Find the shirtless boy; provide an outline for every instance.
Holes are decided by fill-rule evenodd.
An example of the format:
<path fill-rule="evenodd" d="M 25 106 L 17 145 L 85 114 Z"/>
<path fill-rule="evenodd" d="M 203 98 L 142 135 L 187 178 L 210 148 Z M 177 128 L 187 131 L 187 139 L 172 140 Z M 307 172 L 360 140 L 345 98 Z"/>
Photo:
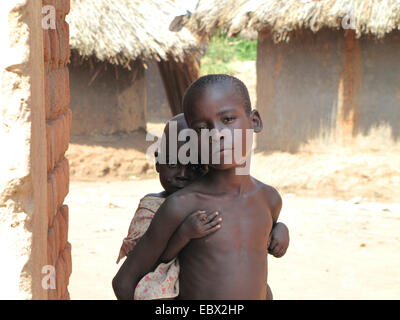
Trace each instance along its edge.
<path fill-rule="evenodd" d="M 180 299 L 266 299 L 267 281 L 267 253 L 269 235 L 273 226 L 277 221 L 282 205 L 281 197 L 273 187 L 264 184 L 249 175 L 237 175 L 236 169 L 243 166 L 243 162 L 237 163 L 235 157 L 230 165 L 224 161 L 228 154 L 235 150 L 220 150 L 221 165 L 210 163 L 208 173 L 183 189 L 177 191 L 166 199 L 157 212 L 148 229 L 137 245 L 129 254 L 113 281 L 114 290 L 118 298 L 131 300 L 137 283 L 145 274 L 154 269 L 169 240 L 186 216 L 200 209 L 205 211 L 209 214 L 218 211 L 222 221 L 220 230 L 205 237 L 189 241 L 183 238 L 180 240 L 186 245 L 179 254 L 181 269 L 179 277 L 180 283 Z M 262 122 L 257 110 L 252 110 L 247 89 L 241 81 L 233 77 L 225 75 L 208 75 L 198 79 L 188 88 L 183 101 L 185 117 L 189 127 L 197 131 L 201 146 L 200 129 L 230 130 L 239 129 L 243 130 L 252 129 L 255 133 L 262 131 Z M 242 144 L 246 141 L 242 133 Z M 212 143 L 211 139 L 205 143 Z"/>

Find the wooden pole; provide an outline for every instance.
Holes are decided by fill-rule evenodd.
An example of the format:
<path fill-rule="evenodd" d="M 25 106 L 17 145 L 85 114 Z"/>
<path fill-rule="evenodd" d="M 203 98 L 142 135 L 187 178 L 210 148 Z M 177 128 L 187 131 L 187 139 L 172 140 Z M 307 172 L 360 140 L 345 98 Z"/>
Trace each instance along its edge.
<path fill-rule="evenodd" d="M 177 62 L 171 58 L 166 61 L 160 61 L 158 64 L 159 69 L 166 93 L 171 111 L 173 115 L 183 112 L 182 105 L 182 101 L 185 91 L 190 85 L 194 81 L 200 76 L 200 70 L 198 62 L 195 56 L 187 55 L 185 58 L 184 62 Z"/>
<path fill-rule="evenodd" d="M 358 39 L 356 39 L 354 30 L 346 30 L 345 33 L 344 49 L 342 71 L 340 76 L 338 94 L 338 103 L 336 125 L 336 129 L 337 141 L 342 144 L 348 144 L 352 142 L 354 136 L 357 134 L 360 120 L 360 110 L 357 96 L 361 89 L 362 77 L 361 51 Z"/>

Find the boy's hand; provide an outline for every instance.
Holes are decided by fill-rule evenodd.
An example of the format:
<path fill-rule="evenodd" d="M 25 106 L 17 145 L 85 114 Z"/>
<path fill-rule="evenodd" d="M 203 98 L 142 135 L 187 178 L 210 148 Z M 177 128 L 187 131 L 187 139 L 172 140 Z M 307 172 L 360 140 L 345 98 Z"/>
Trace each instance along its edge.
<path fill-rule="evenodd" d="M 281 223 L 277 223 L 272 230 L 270 234 L 269 242 L 268 253 L 272 254 L 274 257 L 279 258 L 283 256 L 286 252 L 289 245 L 289 231 L 285 224 Z"/>
<path fill-rule="evenodd" d="M 182 236 L 188 239 L 202 238 L 220 229 L 221 225 L 219 224 L 222 222 L 222 218 L 217 218 L 219 214 L 217 211 L 208 215 L 205 211 L 196 211 L 187 217 L 179 228 L 179 231 Z"/>

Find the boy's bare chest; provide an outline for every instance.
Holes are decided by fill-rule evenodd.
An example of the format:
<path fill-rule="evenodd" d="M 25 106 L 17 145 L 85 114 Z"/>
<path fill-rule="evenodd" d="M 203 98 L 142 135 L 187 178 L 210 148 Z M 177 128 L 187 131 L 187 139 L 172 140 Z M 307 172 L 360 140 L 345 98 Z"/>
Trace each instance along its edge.
<path fill-rule="evenodd" d="M 272 227 L 272 218 L 268 207 L 264 201 L 251 197 L 246 199 L 219 199 L 203 203 L 204 210 L 208 212 L 218 211 L 221 219 L 222 217 L 221 229 L 214 233 L 206 237 L 195 240 L 194 246 L 199 246 L 207 250 L 210 249 L 233 250 L 242 249 L 246 248 L 256 250 L 264 250 Z"/>

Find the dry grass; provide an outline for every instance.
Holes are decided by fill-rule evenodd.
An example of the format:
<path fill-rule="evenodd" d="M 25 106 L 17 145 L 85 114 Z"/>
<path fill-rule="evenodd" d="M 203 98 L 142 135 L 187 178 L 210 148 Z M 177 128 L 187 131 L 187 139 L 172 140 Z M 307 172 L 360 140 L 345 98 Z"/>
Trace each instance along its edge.
<path fill-rule="evenodd" d="M 178 32 L 171 32 L 168 28 L 178 9 L 177 4 L 170 0 L 157 1 L 149 0 L 145 1 L 129 0 L 110 1 L 106 0 L 71 0 L 71 10 L 66 18 L 70 26 L 70 48 L 77 50 L 81 56 L 88 57 L 93 55 L 101 61 L 108 61 L 113 64 L 127 65 L 131 60 L 140 59 L 169 60 L 171 57 L 182 62 L 186 54 L 198 54 L 202 45 L 195 36 L 185 28 Z"/>
<path fill-rule="evenodd" d="M 370 34 L 382 39 L 386 34 L 399 29 L 400 15 L 400 7 L 397 0 L 387 0 L 383 1 L 371 0 L 328 0 L 320 1 L 312 0 L 308 1 L 292 0 L 272 0 L 268 1 L 260 0 L 238 0 L 234 1 L 226 0 L 215 1 L 211 0 L 201 0 L 195 12 L 187 18 L 186 25 L 192 30 L 202 36 L 214 34 L 218 30 L 222 30 L 229 35 L 235 35 L 245 30 L 258 32 L 266 28 L 271 30 L 276 41 L 288 40 L 287 34 L 297 29 L 311 29 L 314 33 L 324 27 L 335 28 L 342 28 L 342 18 L 348 23 L 347 17 L 351 19 L 352 27 L 357 35 Z"/>

